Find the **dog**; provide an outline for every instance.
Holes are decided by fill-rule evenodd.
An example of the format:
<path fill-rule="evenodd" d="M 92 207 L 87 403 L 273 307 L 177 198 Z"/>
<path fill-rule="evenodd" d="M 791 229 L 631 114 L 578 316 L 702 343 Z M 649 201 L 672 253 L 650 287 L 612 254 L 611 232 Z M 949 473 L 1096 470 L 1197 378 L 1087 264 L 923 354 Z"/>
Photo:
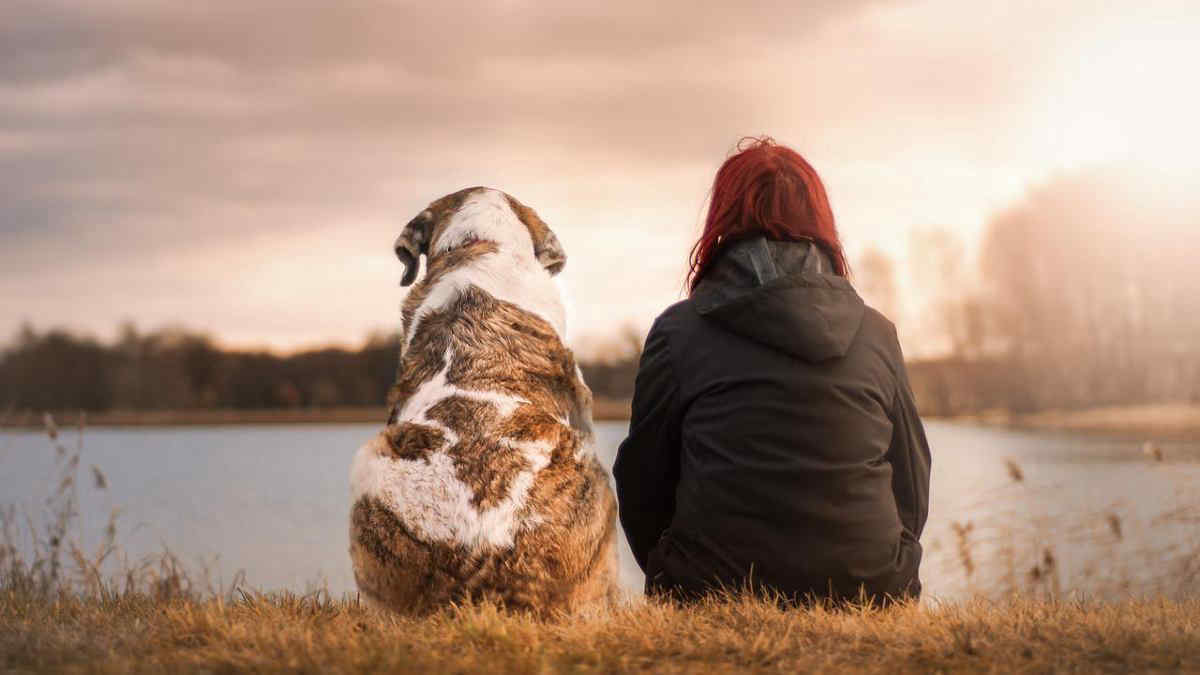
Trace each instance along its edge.
<path fill-rule="evenodd" d="M 351 468 L 350 554 L 358 589 L 371 603 L 405 613 L 425 613 L 451 603 L 493 601 L 507 608 L 545 614 L 572 612 L 617 598 L 616 503 L 605 471 L 595 456 L 591 416 L 592 396 L 571 351 L 564 345 L 565 308 L 554 276 L 565 266 L 566 256 L 555 235 L 533 210 L 502 191 L 474 186 L 437 199 L 405 226 L 394 248 L 404 267 L 402 286 L 414 283 L 421 255 L 426 256 L 426 274 L 405 299 L 402 310 L 403 338 L 397 379 L 389 395 L 390 417 L 384 430 L 358 450 Z"/>

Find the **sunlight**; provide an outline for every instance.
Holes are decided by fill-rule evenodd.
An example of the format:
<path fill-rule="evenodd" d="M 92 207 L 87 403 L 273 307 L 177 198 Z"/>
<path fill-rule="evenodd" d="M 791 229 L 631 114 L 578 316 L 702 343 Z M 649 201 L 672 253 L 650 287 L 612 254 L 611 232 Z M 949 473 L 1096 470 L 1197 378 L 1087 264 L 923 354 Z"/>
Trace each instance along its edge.
<path fill-rule="evenodd" d="M 1178 35 L 1179 26 L 1151 25 L 1136 33 L 1128 32 L 1091 35 L 1088 41 L 1069 52 L 1072 56 L 1054 79 L 1059 91 L 1050 97 L 1051 126 L 1062 133 L 1051 145 L 1065 168 L 1117 160 L 1129 160 L 1166 169 L 1189 169 L 1197 167 L 1197 154 L 1200 150 L 1200 136 L 1195 129 L 1195 121 L 1200 115 L 1200 92 L 1190 84 L 1190 64 L 1200 63 L 1200 44 L 1191 37 Z"/>

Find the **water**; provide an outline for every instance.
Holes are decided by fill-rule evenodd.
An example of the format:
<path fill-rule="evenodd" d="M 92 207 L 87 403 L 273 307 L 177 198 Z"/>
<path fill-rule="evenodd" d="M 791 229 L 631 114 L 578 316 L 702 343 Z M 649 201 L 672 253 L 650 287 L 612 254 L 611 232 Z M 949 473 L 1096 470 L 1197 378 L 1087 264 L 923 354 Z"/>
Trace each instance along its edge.
<path fill-rule="evenodd" d="M 926 427 L 934 455 L 930 520 L 922 540 L 927 550 L 922 574 L 928 595 L 954 599 L 967 591 L 1055 583 L 1100 593 L 1153 588 L 1154 581 L 1188 573 L 1192 552 L 1199 551 L 1191 509 L 1200 503 L 1200 444 L 1163 444 L 1164 463 L 1142 455 L 1141 443 L 1048 433 L 1034 433 L 931 421 Z M 94 546 L 111 510 L 119 507 L 118 540 L 128 561 L 168 549 L 190 566 L 207 569 L 215 583 L 228 583 L 240 569 L 254 588 L 304 591 L 323 586 L 336 595 L 355 589 L 347 553 L 348 468 L 355 449 L 377 431 L 376 425 L 316 425 L 308 426 L 246 426 L 137 429 L 88 429 L 84 435 L 79 492 L 85 545 Z M 43 433 L 0 431 L 0 505 L 12 504 L 38 521 L 56 479 L 54 451 Z M 598 424 L 598 453 L 608 466 L 625 431 L 625 423 Z M 640 590 L 642 577 L 622 539 L 622 582 L 631 590 Z M 108 489 L 96 489 L 90 466 L 98 466 L 107 477 Z M 1024 479 L 1015 482 L 1005 464 L 1009 459 L 1019 466 Z M 1034 573 L 1033 565 L 1046 572 L 1046 551 L 1054 561 L 1052 575 Z M 64 431 L 61 439 L 72 448 L 78 440 L 74 432 Z"/>

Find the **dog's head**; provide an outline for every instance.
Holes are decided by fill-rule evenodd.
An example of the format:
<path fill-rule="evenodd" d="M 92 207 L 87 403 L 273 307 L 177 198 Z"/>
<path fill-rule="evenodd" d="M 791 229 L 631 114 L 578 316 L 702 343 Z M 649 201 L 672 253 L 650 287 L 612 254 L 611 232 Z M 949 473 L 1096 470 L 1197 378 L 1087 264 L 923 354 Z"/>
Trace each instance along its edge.
<path fill-rule="evenodd" d="M 504 192 L 484 187 L 473 187 L 457 191 L 433 202 L 407 224 L 395 243 L 395 253 L 406 268 L 401 283 L 405 287 L 415 282 L 418 272 L 420 255 L 429 257 L 471 241 L 486 240 L 495 242 L 503 248 L 526 249 L 552 275 L 559 273 L 565 265 L 566 255 L 556 236 L 535 211 Z"/>

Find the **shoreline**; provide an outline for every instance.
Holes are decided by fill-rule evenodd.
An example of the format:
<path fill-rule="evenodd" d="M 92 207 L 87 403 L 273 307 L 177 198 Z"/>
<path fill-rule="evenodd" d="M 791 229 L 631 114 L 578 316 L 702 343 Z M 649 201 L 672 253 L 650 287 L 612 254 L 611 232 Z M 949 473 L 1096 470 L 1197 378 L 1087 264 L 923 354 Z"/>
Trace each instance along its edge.
<path fill-rule="evenodd" d="M 341 406 L 328 408 L 265 409 L 253 410 L 215 409 L 175 410 L 138 410 L 86 412 L 82 415 L 83 427 L 149 427 L 302 424 L 361 424 L 376 423 L 382 426 L 387 421 L 388 411 L 387 406 Z M 594 404 L 593 417 L 595 421 L 623 421 L 629 418 L 630 401 L 617 399 L 597 399 Z M 0 413 L 0 429 L 44 429 L 43 412 L 21 411 L 6 414 Z M 61 429 L 79 428 L 82 414 L 77 411 L 59 411 L 51 413 L 56 425 Z"/>
<path fill-rule="evenodd" d="M 1013 414 L 1006 411 L 991 411 L 964 415 L 924 418 L 928 421 L 972 424 L 989 427 L 1036 431 L 1072 433 L 1144 441 L 1200 441 L 1200 404 L 1170 403 L 1102 407 L 1077 410 L 1055 410 L 1026 414 Z M 316 424 L 384 424 L 388 413 L 386 406 L 246 410 L 216 409 L 88 412 L 84 414 L 85 427 L 148 427 Z M 625 421 L 629 419 L 630 401 L 619 399 L 596 399 L 592 417 L 598 422 Z M 43 429 L 44 425 L 42 413 L 23 411 L 0 414 L 0 429 Z M 78 428 L 80 420 L 80 412 L 52 412 L 57 426 L 63 429 Z"/>
<path fill-rule="evenodd" d="M 992 411 L 965 415 L 931 418 L 949 422 L 965 422 L 991 427 L 1036 431 L 1060 432 L 1144 441 L 1200 441 L 1200 403 L 1155 403 L 1131 405 L 1098 407 L 1076 410 L 1052 410 L 1023 414 L 1015 414 L 1004 411 Z"/>

